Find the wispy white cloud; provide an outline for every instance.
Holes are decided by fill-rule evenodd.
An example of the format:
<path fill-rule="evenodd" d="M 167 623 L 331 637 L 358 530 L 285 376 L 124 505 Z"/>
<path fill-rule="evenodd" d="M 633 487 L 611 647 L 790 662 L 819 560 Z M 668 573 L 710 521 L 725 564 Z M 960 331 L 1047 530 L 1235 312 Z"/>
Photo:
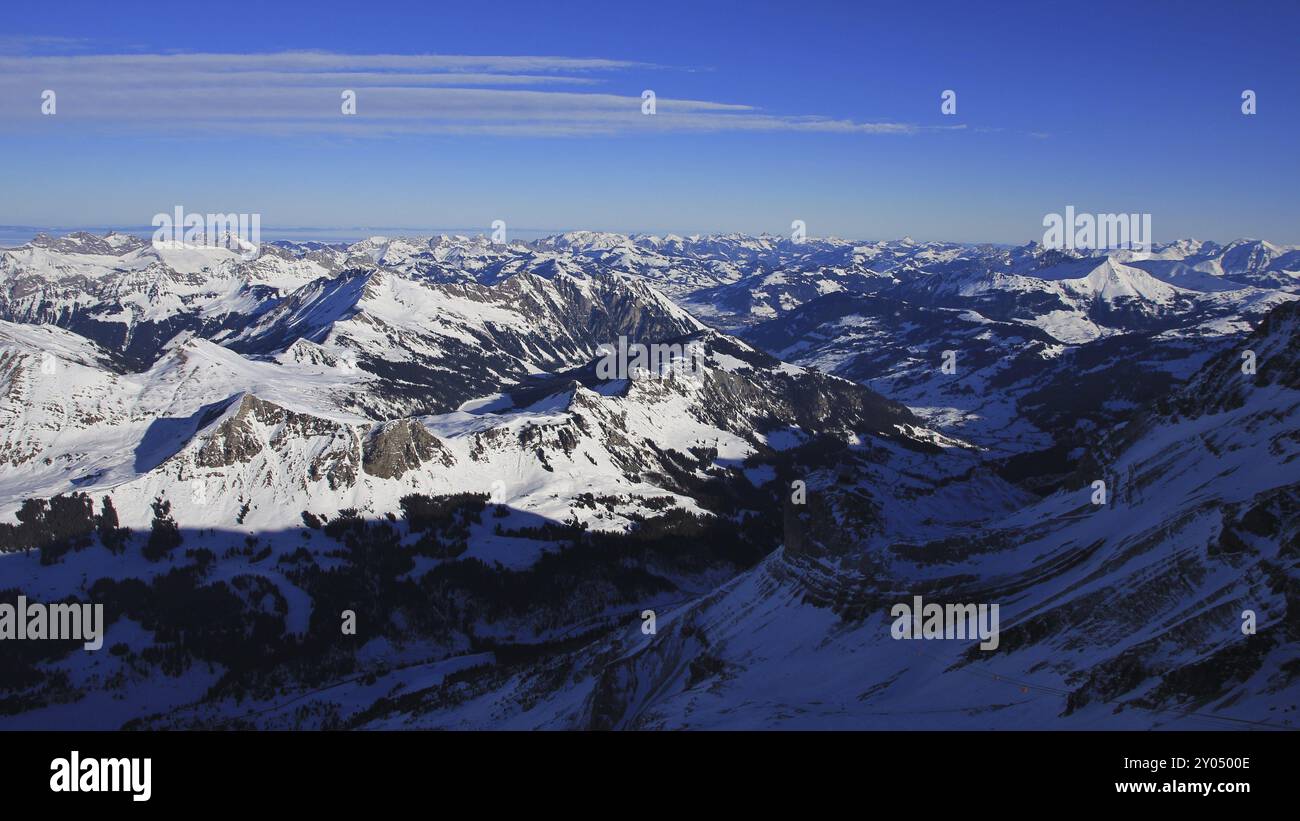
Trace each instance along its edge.
<path fill-rule="evenodd" d="M 78 38 L 58 36 L 26 35 L 0 35 L 0 54 L 11 55 L 42 54 L 82 51 L 90 47 L 90 41 L 84 38 Z"/>
<path fill-rule="evenodd" d="M 335 134 L 355 137 L 436 134 L 564 137 L 643 133 L 746 131 L 869 134 L 912 134 L 929 130 L 960 130 L 963 126 L 933 127 L 891 122 L 862 122 L 815 116 L 774 114 L 746 104 L 667 97 L 657 98 L 655 115 L 642 114 L 641 89 L 668 86 L 662 66 L 620 60 L 535 56 L 343 54 L 311 50 L 260 54 L 25 54 L 0 56 L 0 124 L 10 129 L 88 128 L 172 133 Z M 48 88 L 57 94 L 57 115 L 41 115 L 41 93 Z M 343 115 L 340 96 L 346 88 L 356 93 L 356 115 Z M 600 84 L 624 86 L 628 94 L 571 90 Z"/>
<path fill-rule="evenodd" d="M 562 72 L 604 71 L 642 67 L 653 68 L 652 64 L 610 59 L 532 56 L 414 55 L 384 54 L 361 55 L 321 51 L 285 51 L 253 54 L 213 53 L 108 54 L 21 56 L 19 60 L 0 60 L 0 66 L 10 70 L 30 69 L 35 71 L 68 70 L 80 72 L 140 68 L 162 71 L 185 70 L 204 70 L 230 72 L 272 70 L 300 72 L 374 70 L 407 71 Z"/>

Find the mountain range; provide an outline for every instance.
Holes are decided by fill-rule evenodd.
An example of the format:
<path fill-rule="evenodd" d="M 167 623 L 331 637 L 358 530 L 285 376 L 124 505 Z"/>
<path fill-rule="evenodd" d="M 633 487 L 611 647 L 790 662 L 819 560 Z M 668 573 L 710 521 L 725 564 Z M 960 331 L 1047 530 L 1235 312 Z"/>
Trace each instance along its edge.
<path fill-rule="evenodd" d="M 67 642 L 0 642 L 0 727 L 511 728 L 937 728 L 1294 727 L 1300 686 L 1300 275 L 1300 249 L 1257 240 L 1177 241 L 1144 251 L 1066 252 L 1028 245 L 573 232 L 528 242 L 493 243 L 482 237 L 372 237 L 356 243 L 266 242 L 252 261 L 232 248 L 159 248 L 133 235 L 75 233 L 0 251 L 0 599 L 103 602 L 109 629 L 101 653 Z M 994 650 L 971 640 L 900 641 L 891 634 L 891 607 L 914 599 L 998 604 L 1001 634 Z M 600 359 L 618 343 L 700 352 L 610 379 Z"/>

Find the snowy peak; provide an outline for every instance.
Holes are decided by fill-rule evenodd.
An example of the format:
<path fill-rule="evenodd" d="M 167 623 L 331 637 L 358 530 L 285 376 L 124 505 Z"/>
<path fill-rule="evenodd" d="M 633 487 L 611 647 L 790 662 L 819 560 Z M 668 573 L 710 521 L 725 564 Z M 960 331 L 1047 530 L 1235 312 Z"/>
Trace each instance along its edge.
<path fill-rule="evenodd" d="M 1138 268 L 1128 266 L 1107 257 L 1100 259 L 1087 259 L 1077 262 L 1060 264 L 1037 270 L 1031 275 L 1039 279 L 1060 282 L 1068 289 L 1081 296 L 1112 304 L 1122 300 L 1141 300 L 1157 305 L 1165 305 L 1177 298 L 1180 289 L 1160 281 Z"/>

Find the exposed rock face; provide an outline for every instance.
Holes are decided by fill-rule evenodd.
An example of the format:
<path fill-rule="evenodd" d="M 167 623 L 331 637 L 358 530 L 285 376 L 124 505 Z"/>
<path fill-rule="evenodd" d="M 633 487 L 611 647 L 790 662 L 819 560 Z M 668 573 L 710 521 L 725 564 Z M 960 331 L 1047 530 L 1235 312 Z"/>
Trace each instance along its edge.
<path fill-rule="evenodd" d="M 323 478 L 327 480 L 332 491 L 354 485 L 357 478 L 357 461 L 355 451 L 350 449 L 329 451 L 314 458 L 308 470 L 308 478 L 313 481 L 318 481 Z"/>
<path fill-rule="evenodd" d="M 268 420 L 280 409 L 270 406 L 263 410 L 264 402 L 248 395 L 242 400 L 235 414 L 222 423 L 199 449 L 194 459 L 199 466 L 213 468 L 230 466 L 240 462 L 247 462 L 263 450 L 261 439 L 255 434 L 252 423 L 259 415 Z"/>
<path fill-rule="evenodd" d="M 365 445 L 362 463 L 363 468 L 366 473 L 382 478 L 392 479 L 399 478 L 409 471 L 419 469 L 429 463 L 447 466 L 454 464 L 455 459 L 439 439 L 428 432 L 420 423 L 413 419 L 404 419 L 380 426 L 370 437 Z"/>
<path fill-rule="evenodd" d="M 218 426 L 194 452 L 193 460 L 196 467 L 215 469 L 250 463 L 266 450 L 274 451 L 282 463 L 292 464 L 291 451 L 313 441 L 320 443 L 309 452 L 304 479 L 312 481 L 328 480 L 331 490 L 355 485 L 359 461 L 353 429 L 345 424 L 290 410 L 252 395 L 246 395 L 241 398 L 235 411 Z"/>

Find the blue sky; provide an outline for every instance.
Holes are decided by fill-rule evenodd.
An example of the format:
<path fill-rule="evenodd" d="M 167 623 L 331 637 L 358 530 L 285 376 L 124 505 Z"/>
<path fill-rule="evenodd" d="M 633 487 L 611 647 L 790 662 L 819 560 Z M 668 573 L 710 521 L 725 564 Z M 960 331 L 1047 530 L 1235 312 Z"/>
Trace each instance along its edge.
<path fill-rule="evenodd" d="M 810 235 L 1021 242 L 1041 238 L 1043 215 L 1065 210 L 1151 213 L 1157 242 L 1190 235 L 1224 241 L 1243 235 L 1300 244 L 1300 78 L 1294 48 L 1300 5 L 1293 3 L 762 3 L 412 3 L 370 3 L 282 2 L 235 13 L 227 6 L 163 6 L 133 2 L 30 4 L 6 9 L 0 57 L 0 223 L 45 226 L 135 226 L 170 210 L 260 212 L 265 235 L 292 225 L 475 229 L 502 218 L 512 229 L 788 233 L 792 219 L 804 219 Z M 40 116 L 40 94 L 47 87 L 58 93 L 55 116 Z M 342 88 L 358 91 L 356 117 L 339 113 Z M 654 89 L 659 107 L 653 118 L 640 112 L 642 89 Z M 1241 114 L 1242 90 L 1257 92 L 1258 114 Z M 939 111 L 944 89 L 957 91 L 957 115 Z"/>

